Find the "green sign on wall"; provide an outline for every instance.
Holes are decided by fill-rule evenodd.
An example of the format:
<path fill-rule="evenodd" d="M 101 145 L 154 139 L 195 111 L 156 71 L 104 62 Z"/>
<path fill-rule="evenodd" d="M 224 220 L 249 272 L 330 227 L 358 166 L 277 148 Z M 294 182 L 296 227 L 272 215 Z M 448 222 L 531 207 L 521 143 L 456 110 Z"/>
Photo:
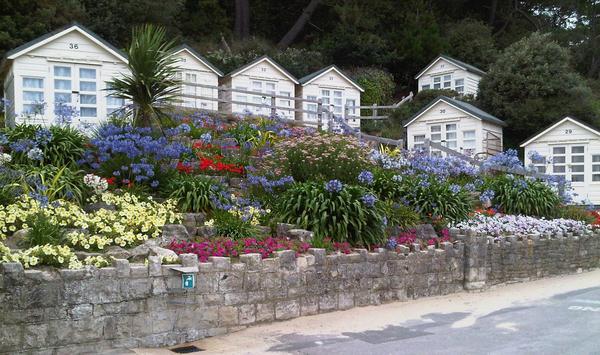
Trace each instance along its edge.
<path fill-rule="evenodd" d="M 195 273 L 182 273 L 182 288 L 185 289 L 191 289 L 195 288 L 195 282 L 196 284 L 195 277 Z"/>

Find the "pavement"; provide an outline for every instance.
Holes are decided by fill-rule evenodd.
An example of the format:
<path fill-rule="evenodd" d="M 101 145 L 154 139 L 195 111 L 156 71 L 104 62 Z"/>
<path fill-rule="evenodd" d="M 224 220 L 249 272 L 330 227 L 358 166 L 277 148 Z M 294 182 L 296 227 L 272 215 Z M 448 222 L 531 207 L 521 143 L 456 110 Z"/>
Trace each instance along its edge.
<path fill-rule="evenodd" d="M 600 354 L 600 270 L 590 272 L 495 287 L 482 292 L 454 294 L 375 306 L 364 307 L 250 327 L 241 331 L 177 346 L 194 346 L 202 350 L 192 354 L 365 354 Z M 132 349 L 136 354 L 175 354 L 168 349 Z"/>

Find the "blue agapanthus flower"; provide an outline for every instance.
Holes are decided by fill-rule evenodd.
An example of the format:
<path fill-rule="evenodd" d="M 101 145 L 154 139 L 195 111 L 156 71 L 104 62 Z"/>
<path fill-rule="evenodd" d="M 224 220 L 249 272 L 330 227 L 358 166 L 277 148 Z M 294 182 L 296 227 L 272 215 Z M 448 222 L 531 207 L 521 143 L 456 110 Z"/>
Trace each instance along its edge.
<path fill-rule="evenodd" d="M 372 194 L 366 194 L 361 197 L 361 201 L 367 206 L 369 207 L 373 207 L 375 204 L 377 200 L 377 198 Z"/>
<path fill-rule="evenodd" d="M 343 185 L 342 182 L 336 179 L 332 180 L 331 180 L 325 184 L 325 189 L 330 192 L 334 193 L 338 193 L 339 192 L 343 189 Z"/>
<path fill-rule="evenodd" d="M 489 204 L 495 196 L 495 192 L 492 190 L 486 190 L 481 193 L 479 198 L 482 203 L 484 203 Z"/>
<path fill-rule="evenodd" d="M 40 161 L 43 160 L 43 153 L 41 149 L 37 148 L 33 148 L 27 153 L 27 157 L 32 160 L 36 160 Z"/>
<path fill-rule="evenodd" d="M 53 135 L 50 130 L 46 129 L 47 128 L 43 128 L 35 132 L 35 141 L 39 144 L 44 146 L 48 144 L 52 140 L 53 136 Z"/>
<path fill-rule="evenodd" d="M 370 185 L 372 184 L 374 180 L 374 176 L 373 173 L 367 170 L 362 170 L 358 176 L 358 180 L 361 184 Z"/>
<path fill-rule="evenodd" d="M 461 187 L 460 186 L 456 184 L 453 184 L 449 186 L 449 190 L 453 193 L 455 194 L 460 192 L 461 191 Z"/>

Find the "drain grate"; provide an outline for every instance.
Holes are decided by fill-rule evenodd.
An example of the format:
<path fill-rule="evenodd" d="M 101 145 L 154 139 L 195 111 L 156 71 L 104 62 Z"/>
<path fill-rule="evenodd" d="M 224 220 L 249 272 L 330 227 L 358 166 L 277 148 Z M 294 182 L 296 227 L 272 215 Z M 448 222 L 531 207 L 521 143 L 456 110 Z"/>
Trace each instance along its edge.
<path fill-rule="evenodd" d="M 181 347 L 170 349 L 172 352 L 177 353 L 183 354 L 190 353 L 194 353 L 202 351 L 205 351 L 195 346 L 184 346 L 182 347 Z"/>

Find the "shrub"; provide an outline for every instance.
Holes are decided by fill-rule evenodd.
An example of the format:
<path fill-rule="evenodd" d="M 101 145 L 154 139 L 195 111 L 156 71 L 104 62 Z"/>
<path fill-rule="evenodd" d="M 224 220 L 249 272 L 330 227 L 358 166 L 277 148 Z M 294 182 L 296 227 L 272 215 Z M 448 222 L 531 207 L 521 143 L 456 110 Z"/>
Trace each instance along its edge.
<path fill-rule="evenodd" d="M 357 68 L 350 71 L 350 74 L 365 91 L 361 95 L 361 104 L 365 105 L 380 104 L 378 105 L 390 104 L 393 99 L 395 91 L 395 82 L 392 74 L 381 69 L 370 67 L 366 67 L 364 68 Z"/>
<path fill-rule="evenodd" d="M 327 183 L 309 183 L 297 184 L 284 193 L 277 206 L 277 215 L 285 222 L 294 224 L 312 231 L 317 240 L 328 237 L 337 242 L 349 242 L 353 245 L 359 245 L 365 247 L 381 243 L 384 239 L 385 219 L 385 208 L 382 203 L 376 200 L 369 190 L 363 187 L 350 185 L 344 187 L 339 181 L 334 180 Z"/>
<path fill-rule="evenodd" d="M 212 218 L 208 223 L 215 228 L 216 235 L 223 237 L 237 239 L 252 237 L 258 233 L 257 225 L 253 224 L 252 222 L 239 217 L 227 211 L 218 210 L 211 214 Z"/>
<path fill-rule="evenodd" d="M 564 205 L 559 207 L 556 217 L 566 219 L 585 222 L 587 224 L 596 224 L 596 218 L 593 213 L 583 206 L 575 205 Z"/>
<path fill-rule="evenodd" d="M 60 244 L 65 238 L 65 230 L 58 224 L 54 223 L 50 217 L 43 210 L 31 215 L 27 218 L 26 222 L 28 229 L 26 237 L 22 242 L 25 246 L 30 247 L 45 245 L 45 244 L 56 245 Z"/>
<path fill-rule="evenodd" d="M 182 212 L 207 212 L 213 209 L 214 207 L 211 197 L 223 188 L 211 178 L 193 175 L 181 174 L 166 183 L 163 192 L 170 198 L 178 201 L 178 206 Z"/>
<path fill-rule="evenodd" d="M 27 125 L 23 124 L 7 130 L 4 132 L 8 141 L 7 147 L 11 152 L 13 164 L 38 165 L 42 163 L 46 165 L 63 166 L 75 166 L 77 161 L 82 157 L 87 139 L 81 132 L 71 127 L 53 126 L 46 128 L 39 125 Z M 41 152 L 40 160 L 32 159 L 31 150 L 38 148 Z"/>
<path fill-rule="evenodd" d="M 362 146 L 356 138 L 347 136 L 331 134 L 316 134 L 291 138 L 277 145 L 271 154 L 265 156 L 259 170 L 265 173 L 269 173 L 277 177 L 290 174 L 296 182 L 316 181 L 328 181 L 334 179 L 347 183 L 354 183 L 359 173 L 369 167 L 368 152 L 367 148 Z"/>
<path fill-rule="evenodd" d="M 413 176 L 406 177 L 400 182 L 402 190 L 401 197 L 402 201 L 415 209 L 425 220 L 436 220 L 443 219 L 454 222 L 463 220 L 467 218 L 472 209 L 472 200 L 468 192 L 463 188 L 457 185 L 439 179 L 434 176 Z"/>
<path fill-rule="evenodd" d="M 495 193 L 491 202 L 506 214 L 520 214 L 529 216 L 550 217 L 556 214 L 556 210 L 560 203 L 560 197 L 553 191 L 551 187 L 544 182 L 539 180 L 531 180 L 520 177 L 516 177 L 510 174 L 506 174 L 493 177 L 487 180 L 486 186 Z"/>
<path fill-rule="evenodd" d="M 405 230 L 415 226 L 420 223 L 421 219 L 419 213 L 415 211 L 412 207 L 400 204 L 394 203 L 390 201 L 386 201 L 388 205 L 387 208 L 388 221 L 388 225 L 392 227 L 398 227 L 401 229 Z"/>
<path fill-rule="evenodd" d="M 24 176 L 21 181 L 24 191 L 30 193 L 38 193 L 47 197 L 50 202 L 58 199 L 71 200 L 79 203 L 83 203 L 90 193 L 90 189 L 85 183 L 83 177 L 83 171 L 79 170 L 72 170 L 65 166 L 61 168 L 49 165 L 38 167 L 29 167 L 25 172 Z"/>

